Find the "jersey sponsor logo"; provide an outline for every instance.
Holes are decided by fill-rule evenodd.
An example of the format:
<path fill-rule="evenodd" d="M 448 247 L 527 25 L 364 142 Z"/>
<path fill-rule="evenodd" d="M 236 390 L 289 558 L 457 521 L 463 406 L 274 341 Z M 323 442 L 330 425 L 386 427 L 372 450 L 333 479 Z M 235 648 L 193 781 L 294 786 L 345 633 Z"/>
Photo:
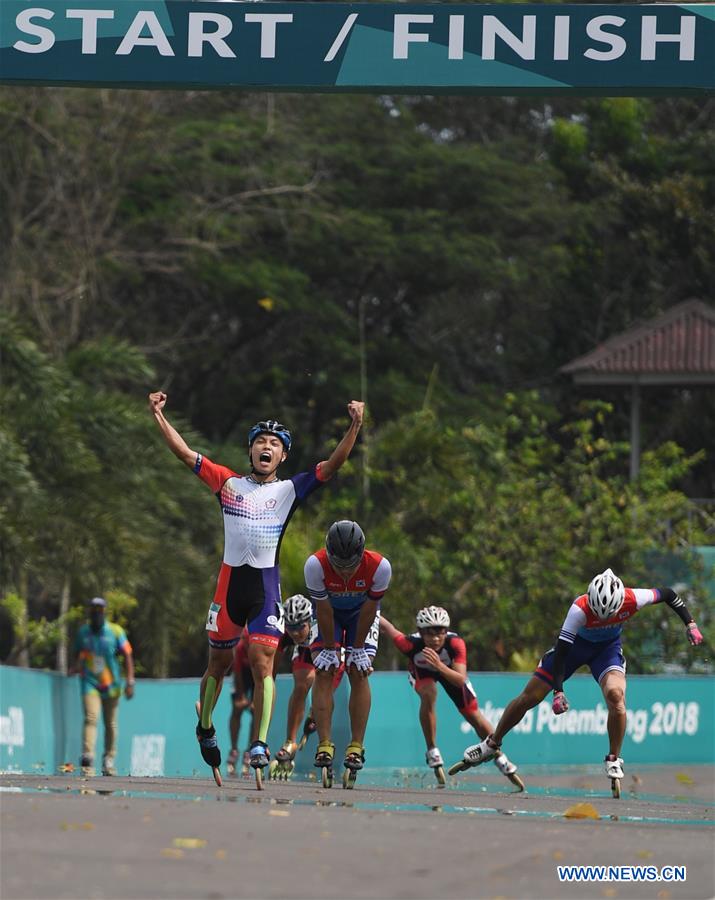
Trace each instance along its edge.
<path fill-rule="evenodd" d="M 266 619 L 266 623 L 270 626 L 283 633 L 284 629 L 282 618 L 279 618 L 273 615 L 269 615 Z"/>
<path fill-rule="evenodd" d="M 361 580 L 356 580 L 355 585 L 359 588 L 365 588 L 366 586 L 366 581 L 363 579 L 359 579 Z"/>
<path fill-rule="evenodd" d="M 279 640 L 278 638 L 270 635 L 260 634 L 254 634 L 252 633 L 250 637 L 251 642 L 273 647 L 277 647 Z"/>
<path fill-rule="evenodd" d="M 277 503 L 276 499 L 270 499 L 265 502 L 265 507 L 268 509 L 274 509 Z"/>

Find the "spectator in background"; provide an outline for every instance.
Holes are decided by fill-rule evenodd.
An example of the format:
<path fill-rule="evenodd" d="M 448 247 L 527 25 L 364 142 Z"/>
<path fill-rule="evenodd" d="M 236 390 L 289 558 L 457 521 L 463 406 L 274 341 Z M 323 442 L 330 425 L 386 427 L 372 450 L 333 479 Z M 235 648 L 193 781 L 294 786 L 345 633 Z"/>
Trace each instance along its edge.
<path fill-rule="evenodd" d="M 135 681 L 132 648 L 123 629 L 118 625 L 105 620 L 106 601 L 100 597 L 95 597 L 88 604 L 88 622 L 79 629 L 75 642 L 76 660 L 69 674 L 80 674 L 84 718 L 81 764 L 82 774 L 94 775 L 94 757 L 100 708 L 102 712 L 105 730 L 102 775 L 109 776 L 116 774 L 115 763 L 118 729 L 118 709 L 122 688 L 122 679 L 119 660 L 119 655 L 124 656 L 126 663 L 126 679 L 125 696 L 129 699 L 133 698 Z"/>

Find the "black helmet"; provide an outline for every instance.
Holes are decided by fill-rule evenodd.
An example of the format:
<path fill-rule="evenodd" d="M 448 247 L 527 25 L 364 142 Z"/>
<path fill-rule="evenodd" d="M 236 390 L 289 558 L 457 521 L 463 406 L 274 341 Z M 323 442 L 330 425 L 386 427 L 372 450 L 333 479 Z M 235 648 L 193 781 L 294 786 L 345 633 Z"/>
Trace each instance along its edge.
<path fill-rule="evenodd" d="M 292 442 L 290 431 L 286 427 L 276 420 L 267 420 L 256 423 L 249 431 L 248 438 L 248 444 L 249 452 L 252 445 L 256 438 L 261 434 L 272 434 L 276 436 L 280 439 L 284 446 L 286 454 L 290 451 Z"/>
<path fill-rule="evenodd" d="M 359 563 L 363 555 L 365 547 L 365 537 L 361 528 L 356 522 L 348 520 L 340 520 L 331 525 L 326 536 L 326 545 L 327 555 L 331 565 L 337 568 L 347 569 L 352 568 Z"/>

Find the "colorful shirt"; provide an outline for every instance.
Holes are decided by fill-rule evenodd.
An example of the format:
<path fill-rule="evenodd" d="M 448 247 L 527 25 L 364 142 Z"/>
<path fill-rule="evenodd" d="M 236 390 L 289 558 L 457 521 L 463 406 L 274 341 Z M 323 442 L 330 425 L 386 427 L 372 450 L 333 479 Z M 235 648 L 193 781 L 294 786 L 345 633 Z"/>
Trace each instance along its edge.
<path fill-rule="evenodd" d="M 132 652 L 131 646 L 123 629 L 118 624 L 105 622 L 101 630 L 96 634 L 87 623 L 79 629 L 75 643 L 76 652 L 79 656 L 81 666 L 82 692 L 86 693 L 93 690 L 111 696 L 117 696 L 121 693 L 122 683 L 119 655 L 126 655 Z"/>
<path fill-rule="evenodd" d="M 408 636 L 401 632 L 397 632 L 393 638 L 393 642 L 397 649 L 408 657 L 415 669 L 437 671 L 424 657 L 425 642 L 421 635 L 417 632 Z M 455 632 L 448 632 L 443 645 L 439 651 L 435 651 L 443 664 L 449 668 L 454 668 L 454 663 L 467 665 L 467 654 L 465 641 Z"/>
<path fill-rule="evenodd" d="M 285 480 L 278 479 L 268 482 L 258 482 L 249 476 L 239 475 L 228 468 L 214 463 L 199 453 L 193 471 L 209 486 L 219 500 L 224 520 L 224 548 L 223 563 L 232 567 L 246 565 L 260 569 L 277 567 L 280 543 L 291 516 L 298 505 L 324 482 L 319 463 L 312 471 L 302 473 Z"/>
<path fill-rule="evenodd" d="M 646 606 L 660 602 L 660 592 L 656 589 L 641 589 L 625 588 L 624 602 L 618 612 L 606 620 L 599 619 L 588 606 L 588 598 L 586 594 L 579 596 L 572 604 L 563 623 L 559 638 L 569 643 L 573 643 L 577 636 L 592 642 L 609 641 L 621 636 L 623 623 Z"/>
<path fill-rule="evenodd" d="M 347 581 L 331 567 L 325 548 L 307 558 L 304 569 L 305 582 L 311 599 L 314 603 L 328 598 L 333 608 L 347 610 L 362 606 L 366 599 L 379 601 L 388 589 L 391 577 L 391 566 L 388 560 L 377 552 L 365 550 L 359 567 Z"/>

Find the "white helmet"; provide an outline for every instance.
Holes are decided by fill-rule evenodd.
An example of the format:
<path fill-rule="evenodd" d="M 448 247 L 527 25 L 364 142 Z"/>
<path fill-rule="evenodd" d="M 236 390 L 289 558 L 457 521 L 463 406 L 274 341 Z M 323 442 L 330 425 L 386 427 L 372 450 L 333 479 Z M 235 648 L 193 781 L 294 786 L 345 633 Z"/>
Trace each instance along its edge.
<path fill-rule="evenodd" d="M 298 626 L 311 621 L 313 613 L 311 601 L 302 594 L 296 594 L 286 599 L 284 603 L 284 611 L 286 624 L 289 626 Z"/>
<path fill-rule="evenodd" d="M 416 616 L 416 624 L 419 629 L 433 627 L 447 627 L 451 624 L 449 615 L 445 609 L 437 606 L 431 606 L 419 610 Z"/>
<path fill-rule="evenodd" d="M 601 620 L 606 620 L 615 614 L 621 607 L 625 598 L 625 589 L 622 581 L 608 568 L 602 573 L 594 577 L 588 588 L 588 604 L 593 613 Z"/>

